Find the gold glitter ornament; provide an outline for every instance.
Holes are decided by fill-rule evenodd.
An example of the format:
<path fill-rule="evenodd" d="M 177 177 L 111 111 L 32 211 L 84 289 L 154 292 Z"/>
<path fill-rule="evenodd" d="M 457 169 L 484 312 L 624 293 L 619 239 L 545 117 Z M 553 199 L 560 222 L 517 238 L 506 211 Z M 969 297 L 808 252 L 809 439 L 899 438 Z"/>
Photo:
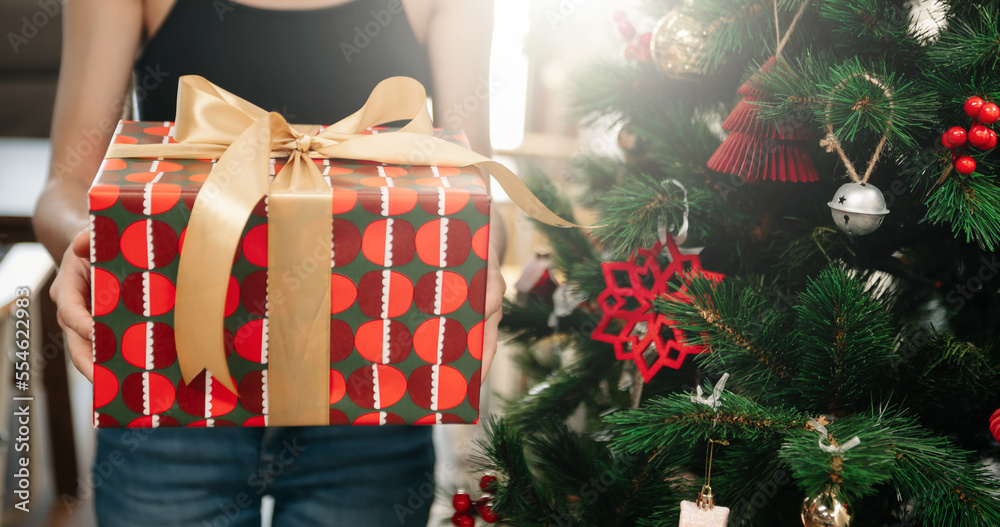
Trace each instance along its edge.
<path fill-rule="evenodd" d="M 707 47 L 708 33 L 699 21 L 675 8 L 661 18 L 654 28 L 650 42 L 650 50 L 653 61 L 663 73 L 673 78 L 682 79 L 692 79 L 704 73 L 699 64 Z"/>

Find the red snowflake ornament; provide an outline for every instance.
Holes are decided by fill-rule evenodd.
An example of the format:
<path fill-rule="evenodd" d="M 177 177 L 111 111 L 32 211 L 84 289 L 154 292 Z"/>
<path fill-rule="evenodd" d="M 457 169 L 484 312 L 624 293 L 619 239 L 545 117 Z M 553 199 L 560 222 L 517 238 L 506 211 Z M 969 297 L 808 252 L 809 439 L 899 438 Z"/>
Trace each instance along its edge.
<path fill-rule="evenodd" d="M 591 336 L 595 340 L 612 344 L 618 360 L 634 360 L 645 382 L 649 382 L 663 366 L 679 370 L 687 356 L 704 352 L 704 346 L 688 343 L 683 331 L 677 328 L 677 323 L 663 315 L 652 311 L 652 301 L 659 297 L 691 302 L 687 292 L 687 282 L 694 277 L 703 277 L 717 283 L 723 279 L 723 274 L 704 271 L 698 254 L 682 254 L 672 237 L 668 235 L 665 246 L 669 252 L 670 264 L 662 270 L 656 256 L 664 249 L 664 244 L 658 243 L 651 249 L 638 249 L 624 262 L 601 263 L 607 288 L 599 295 L 597 302 L 604 314 Z M 650 363 L 644 356 L 652 344 L 658 357 Z M 644 323 L 645 333 L 641 332 Z"/>

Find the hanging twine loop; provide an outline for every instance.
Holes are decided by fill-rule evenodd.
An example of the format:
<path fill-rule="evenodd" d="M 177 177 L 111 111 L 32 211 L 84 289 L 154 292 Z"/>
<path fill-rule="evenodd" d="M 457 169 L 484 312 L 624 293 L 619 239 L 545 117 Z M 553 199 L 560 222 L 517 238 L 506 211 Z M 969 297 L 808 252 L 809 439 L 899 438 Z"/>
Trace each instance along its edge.
<path fill-rule="evenodd" d="M 777 46 L 775 54 L 776 58 L 780 58 L 783 50 L 790 38 L 798 22 L 804 13 L 809 3 L 809 0 L 805 0 L 798 9 L 784 35 L 782 37 L 779 27 L 779 20 L 777 0 L 774 0 L 774 9 L 776 37 Z"/>
<path fill-rule="evenodd" d="M 832 97 L 828 103 L 826 110 L 827 122 L 827 134 L 819 143 L 828 153 L 836 152 L 844 163 L 849 176 L 854 183 L 866 184 L 870 177 L 880 157 L 888 138 L 889 129 L 894 113 L 895 104 L 892 93 L 884 83 L 875 76 L 867 73 L 859 73 L 846 78 L 831 90 L 830 95 L 847 85 L 850 80 L 858 77 L 862 77 L 869 82 L 881 89 L 890 103 L 890 115 L 886 127 L 886 131 L 879 141 L 872 157 L 868 163 L 864 176 L 859 176 L 853 164 L 847 156 L 839 140 L 836 136 L 833 126 L 830 122 L 833 103 Z"/>

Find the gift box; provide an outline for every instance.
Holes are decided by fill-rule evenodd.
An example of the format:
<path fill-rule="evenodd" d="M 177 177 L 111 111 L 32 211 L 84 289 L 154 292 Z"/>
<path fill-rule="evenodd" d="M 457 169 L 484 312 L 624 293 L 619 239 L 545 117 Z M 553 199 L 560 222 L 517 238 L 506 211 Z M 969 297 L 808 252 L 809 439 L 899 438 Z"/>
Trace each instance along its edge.
<path fill-rule="evenodd" d="M 383 146 L 414 134 L 373 126 L 344 137 L 344 125 L 301 131 L 274 114 L 251 112 L 199 78 L 198 97 L 215 97 L 249 115 L 223 140 L 208 140 L 188 122 L 152 122 L 122 121 L 90 192 L 92 307 L 95 323 L 94 356 L 94 426 L 99 427 L 353 425 L 472 423 L 478 419 L 489 235 L 490 198 L 480 164 L 462 165 L 447 154 L 465 141 L 459 133 L 426 131 L 423 153 L 402 152 L 416 164 L 382 163 L 364 145 L 377 135 Z M 229 196 L 244 191 L 247 165 L 262 160 L 266 196 L 243 195 L 246 212 L 233 214 Z M 320 176 L 318 188 L 293 190 L 291 199 L 280 183 L 288 172 Z M 356 129 L 373 119 L 398 118 L 398 111 L 349 122 Z M 359 143 L 358 159 L 343 159 L 343 144 Z M 263 149 L 246 147 L 256 127 Z M 445 165 L 428 164 L 444 151 Z M 182 82 L 181 108 L 187 93 Z"/>

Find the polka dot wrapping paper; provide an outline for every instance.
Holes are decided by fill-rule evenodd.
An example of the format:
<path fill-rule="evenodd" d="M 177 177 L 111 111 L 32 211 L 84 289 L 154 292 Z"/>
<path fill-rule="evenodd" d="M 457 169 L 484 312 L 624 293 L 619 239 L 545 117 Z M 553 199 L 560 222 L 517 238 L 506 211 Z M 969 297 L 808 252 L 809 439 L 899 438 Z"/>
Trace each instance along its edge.
<path fill-rule="evenodd" d="M 329 425 L 472 423 L 478 419 L 490 199 L 478 168 L 395 166 L 353 161 L 313 159 L 332 188 L 331 303 Z M 218 256 L 233 261 L 225 305 L 226 360 L 239 397 L 204 371 L 188 385 L 182 379 L 172 330 L 177 270 L 191 208 L 214 163 L 208 160 L 106 159 L 89 192 L 91 219 L 92 307 L 95 321 L 94 423 L 95 427 L 226 426 L 267 426 L 268 300 L 279 299 L 286 284 L 267 284 L 267 201 L 263 199 L 251 214 L 235 254 Z M 142 144 L 172 142 L 172 123 L 122 121 L 113 141 Z M 463 144 L 461 134 L 439 131 L 440 137 Z M 272 175 L 281 169 L 283 160 L 273 160 Z M 326 265 L 322 259 L 301 265 Z"/>

